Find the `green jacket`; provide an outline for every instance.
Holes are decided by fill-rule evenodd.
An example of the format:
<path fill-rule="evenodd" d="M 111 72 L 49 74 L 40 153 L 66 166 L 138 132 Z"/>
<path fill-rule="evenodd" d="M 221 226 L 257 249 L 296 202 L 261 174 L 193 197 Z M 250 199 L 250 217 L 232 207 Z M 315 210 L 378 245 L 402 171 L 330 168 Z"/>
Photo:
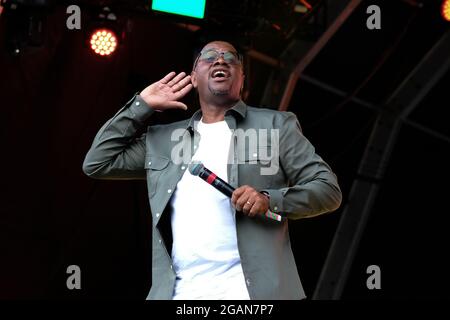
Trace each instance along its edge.
<path fill-rule="evenodd" d="M 225 119 L 230 129 L 252 130 L 257 129 L 278 129 L 278 139 L 260 139 L 255 147 L 234 136 L 228 167 L 228 182 L 233 186 L 249 185 L 270 195 L 270 209 L 286 217 L 280 222 L 261 217 L 251 218 L 236 212 L 236 228 L 240 257 L 247 286 L 251 299 L 304 299 L 305 294 L 301 284 L 291 247 L 288 230 L 288 220 L 309 217 L 337 209 L 341 202 L 341 193 L 335 176 L 328 165 L 316 154 L 313 146 L 303 135 L 296 117 L 293 113 L 250 107 L 240 100 L 235 106 L 226 112 Z M 152 218 L 152 286 L 147 299 L 172 299 L 176 275 L 172 267 L 171 253 L 172 241 L 169 200 L 187 167 L 191 154 L 185 150 L 194 152 L 199 140 L 196 123 L 201 117 L 200 109 L 189 119 L 165 125 L 148 126 L 146 133 L 137 138 L 136 132 L 155 111 L 136 95 L 105 124 L 97 134 L 83 164 L 83 171 L 90 177 L 104 179 L 146 179 Z M 188 158 L 183 163 L 174 158 L 174 150 Z M 270 170 L 272 164 L 278 164 L 277 170 Z M 184 148 L 184 153 L 178 150 Z"/>

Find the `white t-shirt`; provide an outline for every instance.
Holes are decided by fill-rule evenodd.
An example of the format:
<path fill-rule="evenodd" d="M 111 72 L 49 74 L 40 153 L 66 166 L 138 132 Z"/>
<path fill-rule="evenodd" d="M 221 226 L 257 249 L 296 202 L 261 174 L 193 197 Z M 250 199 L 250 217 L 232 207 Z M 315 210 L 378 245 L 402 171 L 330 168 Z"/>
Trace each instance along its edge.
<path fill-rule="evenodd" d="M 249 299 L 248 291 L 246 286 L 237 245 L 236 222 L 229 198 L 221 193 L 198 176 L 193 176 L 187 169 L 179 182 L 171 199 L 172 211 L 171 223 L 173 236 L 172 256 L 174 269 L 177 276 L 173 299 L 195 300 L 199 299 L 224 300 L 238 300 Z M 225 121 L 207 124 L 200 121 L 197 128 L 201 138 L 193 160 L 200 161 L 210 170 L 223 180 L 227 181 L 227 165 L 228 155 L 232 133 Z"/>

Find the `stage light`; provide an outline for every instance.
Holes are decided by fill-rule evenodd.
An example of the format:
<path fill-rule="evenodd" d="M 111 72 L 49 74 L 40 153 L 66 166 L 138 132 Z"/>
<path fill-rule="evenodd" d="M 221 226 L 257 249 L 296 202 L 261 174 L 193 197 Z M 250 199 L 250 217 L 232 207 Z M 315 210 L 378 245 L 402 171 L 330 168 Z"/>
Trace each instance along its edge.
<path fill-rule="evenodd" d="M 450 0 L 444 0 L 442 4 L 441 11 L 442 16 L 445 20 L 450 22 Z"/>
<path fill-rule="evenodd" d="M 97 29 L 91 34 L 90 41 L 90 46 L 93 52 L 101 56 L 108 56 L 112 54 L 116 50 L 118 42 L 117 37 L 114 32 L 108 29 Z"/>
<path fill-rule="evenodd" d="M 183 0 L 185 1 L 177 0 L 153 0 L 151 5 L 152 10 L 158 11 L 190 17 L 201 19 L 205 18 L 204 17 L 206 0 Z"/>
<path fill-rule="evenodd" d="M 299 0 L 300 4 L 296 4 L 294 7 L 294 11 L 300 13 L 307 13 L 307 12 L 312 10 L 313 8 L 311 4 L 310 4 L 305 0 Z"/>
<path fill-rule="evenodd" d="M 93 11 L 93 18 L 86 29 L 85 38 L 86 38 L 85 43 L 96 55 L 103 57 L 111 56 L 123 42 L 123 29 L 115 12 L 109 7 L 99 7 Z"/>

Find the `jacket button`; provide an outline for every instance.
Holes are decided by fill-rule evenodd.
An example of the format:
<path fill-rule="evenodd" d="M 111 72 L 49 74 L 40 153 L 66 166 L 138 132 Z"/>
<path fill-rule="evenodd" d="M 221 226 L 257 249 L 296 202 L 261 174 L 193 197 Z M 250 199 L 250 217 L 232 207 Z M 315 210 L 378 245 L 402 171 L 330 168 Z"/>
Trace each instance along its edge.
<path fill-rule="evenodd" d="M 163 240 L 159 239 L 159 243 L 162 243 L 162 241 Z"/>
<path fill-rule="evenodd" d="M 250 279 L 246 279 L 247 286 L 250 286 Z"/>
<path fill-rule="evenodd" d="M 173 191 L 170 189 L 168 189 L 167 192 L 170 193 Z"/>
<path fill-rule="evenodd" d="M 139 106 L 140 104 L 139 100 L 138 102 L 137 100 L 136 105 Z"/>
<path fill-rule="evenodd" d="M 148 162 L 148 165 L 151 165 L 152 162 L 150 162 L 152 161 Z"/>
<path fill-rule="evenodd" d="M 160 213 L 156 213 L 156 214 L 157 219 L 160 215 Z"/>
<path fill-rule="evenodd" d="M 184 169 L 187 167 L 183 166 L 181 168 L 182 170 L 186 170 Z"/>
<path fill-rule="evenodd" d="M 274 208 L 274 211 L 277 211 L 278 209 L 278 207 L 276 205 Z"/>

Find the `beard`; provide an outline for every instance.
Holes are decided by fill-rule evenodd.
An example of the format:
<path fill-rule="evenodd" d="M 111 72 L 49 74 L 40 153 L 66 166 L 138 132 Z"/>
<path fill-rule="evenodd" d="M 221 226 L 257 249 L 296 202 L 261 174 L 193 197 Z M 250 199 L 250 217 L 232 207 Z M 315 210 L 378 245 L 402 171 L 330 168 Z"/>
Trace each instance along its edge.
<path fill-rule="evenodd" d="M 211 84 L 208 84 L 208 88 L 211 93 L 215 96 L 225 96 L 229 94 L 230 90 L 229 88 L 227 89 L 223 89 L 221 90 L 212 88 L 210 85 Z"/>

